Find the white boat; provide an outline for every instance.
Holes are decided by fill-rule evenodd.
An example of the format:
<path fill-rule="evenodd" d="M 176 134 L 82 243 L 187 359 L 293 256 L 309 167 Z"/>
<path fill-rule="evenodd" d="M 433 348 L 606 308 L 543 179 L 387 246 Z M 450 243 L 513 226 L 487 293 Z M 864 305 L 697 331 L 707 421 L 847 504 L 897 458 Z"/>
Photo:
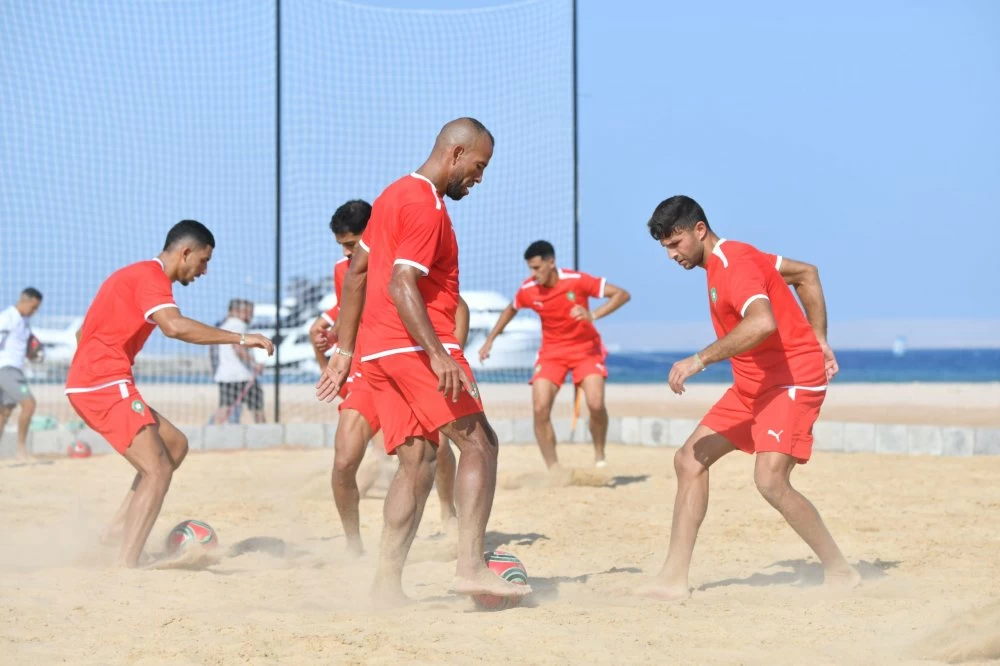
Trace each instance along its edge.
<path fill-rule="evenodd" d="M 33 318 L 30 325 L 32 332 L 40 341 L 44 354 L 44 361 L 48 363 L 69 363 L 75 353 L 77 345 L 76 334 L 83 322 L 83 317 L 75 316 L 45 316 L 40 318 Z"/>
<path fill-rule="evenodd" d="M 487 291 L 470 291 L 461 293 L 470 310 L 470 330 L 466 348 L 466 358 L 475 371 L 529 370 L 533 367 L 536 355 L 541 343 L 541 323 L 533 313 L 522 312 L 512 321 L 494 343 L 490 356 L 484 364 L 479 362 L 478 351 L 502 312 L 510 302 L 508 298 L 497 292 Z M 297 324 L 287 321 L 290 311 L 283 307 L 281 314 L 287 325 L 282 328 L 282 339 L 279 346 L 281 367 L 318 375 L 319 371 L 309 336 L 309 328 L 318 315 L 336 304 L 336 297 L 330 294 L 322 299 L 313 313 Z M 274 338 L 274 305 L 255 305 L 255 315 L 250 330 Z M 271 369 L 275 366 L 277 355 L 268 358 L 262 350 L 254 350 L 256 360 Z"/>

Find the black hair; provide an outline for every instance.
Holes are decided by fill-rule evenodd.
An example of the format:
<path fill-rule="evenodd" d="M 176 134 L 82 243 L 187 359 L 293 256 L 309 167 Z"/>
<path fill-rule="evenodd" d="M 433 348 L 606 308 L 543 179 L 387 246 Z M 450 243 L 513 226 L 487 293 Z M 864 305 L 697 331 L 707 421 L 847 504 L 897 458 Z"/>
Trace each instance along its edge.
<path fill-rule="evenodd" d="M 164 252 L 168 250 L 180 241 L 190 239 L 194 241 L 199 248 L 207 246 L 215 248 L 215 240 L 213 235 L 204 225 L 197 221 L 193 220 L 182 220 L 173 226 L 168 233 L 163 248 Z"/>
<path fill-rule="evenodd" d="M 366 227 L 372 211 L 372 206 L 366 201 L 359 199 L 347 201 L 337 208 L 330 221 L 330 229 L 335 234 L 351 233 L 356 235 L 362 233 Z"/>
<path fill-rule="evenodd" d="M 21 291 L 21 298 L 29 298 L 40 301 L 43 299 L 42 293 L 37 289 L 33 287 L 27 287 Z"/>
<path fill-rule="evenodd" d="M 495 146 L 495 139 L 491 132 L 487 129 L 483 123 L 474 118 L 469 117 L 465 117 L 458 120 L 464 120 L 473 126 L 478 132 L 486 134 L 491 142 L 491 146 Z"/>
<path fill-rule="evenodd" d="M 670 236 L 678 229 L 691 229 L 700 221 L 705 223 L 706 227 L 710 230 L 709 223 L 701 206 L 693 198 L 683 195 L 676 195 L 661 202 L 656 208 L 648 223 L 649 232 L 654 239 L 659 241 Z"/>
<path fill-rule="evenodd" d="M 538 240 L 529 245 L 524 254 L 524 258 L 526 261 L 536 257 L 540 257 L 543 259 L 549 259 L 555 257 L 555 251 L 553 246 L 550 242 L 543 240 Z"/>
<path fill-rule="evenodd" d="M 254 303 L 246 299 L 238 298 L 234 298 L 229 301 L 228 308 L 230 312 L 236 309 L 249 307 L 253 307 Z"/>

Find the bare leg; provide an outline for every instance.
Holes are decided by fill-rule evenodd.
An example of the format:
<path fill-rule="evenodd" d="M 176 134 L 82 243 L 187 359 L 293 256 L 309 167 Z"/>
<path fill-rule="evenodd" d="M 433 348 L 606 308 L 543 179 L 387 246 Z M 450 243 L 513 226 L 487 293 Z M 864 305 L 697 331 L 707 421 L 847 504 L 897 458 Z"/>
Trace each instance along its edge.
<path fill-rule="evenodd" d="M 145 426 L 135 437 L 131 445 L 125 452 L 124 456 L 136 469 L 141 477 L 128 508 L 124 533 L 119 553 L 119 565 L 132 568 L 137 565 L 144 546 L 159 514 L 163 500 L 169 488 L 173 472 L 173 466 L 164 443 L 160 437 L 156 426 Z"/>
<path fill-rule="evenodd" d="M 253 412 L 254 424 L 261 424 L 266 423 L 266 416 L 264 410 L 254 410 Z"/>
<path fill-rule="evenodd" d="M 9 418 L 13 411 L 14 407 L 12 406 L 8 407 L 0 406 L 0 440 L 2 440 L 4 435 L 6 425 Z"/>
<path fill-rule="evenodd" d="M 441 441 L 437 451 L 437 467 L 435 483 L 439 500 L 441 515 L 441 520 L 445 533 L 452 534 L 457 531 L 457 513 L 455 503 L 455 481 L 457 466 L 457 462 L 449 440 L 441 435 Z"/>
<path fill-rule="evenodd" d="M 372 436 L 371 428 L 360 412 L 352 409 L 346 409 L 341 412 L 335 438 L 335 456 L 331 480 L 334 499 L 344 530 L 349 554 L 359 555 L 364 553 L 360 534 L 360 520 L 359 513 L 360 493 L 357 482 L 358 469 L 364 457 L 367 445 Z"/>
<path fill-rule="evenodd" d="M 534 425 L 535 436 L 547 468 L 551 469 L 559 463 L 556 453 L 556 438 L 551 419 L 551 410 L 559 388 L 555 383 L 545 379 L 536 379 L 532 385 L 532 394 Z"/>
<path fill-rule="evenodd" d="M 602 467 L 605 460 L 605 449 L 608 424 L 608 415 L 605 404 L 605 378 L 598 374 L 593 374 L 585 377 L 580 384 L 586 399 L 589 415 L 589 426 L 595 453 L 595 464 Z"/>
<path fill-rule="evenodd" d="M 159 436 L 163 442 L 172 465 L 172 469 L 176 471 L 185 458 L 189 450 L 188 438 L 169 421 L 153 409 L 152 413 L 157 423 Z M 100 539 L 102 543 L 108 544 L 117 543 L 123 535 L 129 506 L 141 479 L 141 473 L 137 473 L 129 490 L 126 494 L 114 517 L 102 533 Z"/>
<path fill-rule="evenodd" d="M 422 438 L 409 438 L 405 444 L 395 450 L 399 460 L 399 466 L 386 497 L 384 507 L 384 523 L 376 578 L 373 587 L 373 596 L 381 603 L 391 605 L 405 603 L 408 599 L 402 589 L 402 572 L 405 561 L 417 531 L 427 499 L 433 485 L 435 470 L 435 446 Z"/>
<path fill-rule="evenodd" d="M 756 455 L 754 475 L 755 484 L 763 497 L 782 514 L 788 523 L 813 551 L 823 564 L 827 585 L 855 587 L 861 583 L 860 575 L 848 562 L 831 536 L 815 506 L 790 484 L 790 475 L 796 464 L 792 457 L 781 452 L 763 452 Z"/>
<path fill-rule="evenodd" d="M 669 601 L 687 598 L 690 594 L 688 578 L 691 560 L 699 528 L 707 512 L 709 488 L 709 467 L 720 458 L 736 449 L 726 438 L 703 425 L 699 425 L 674 457 L 674 466 L 677 478 L 677 490 L 674 505 L 668 555 L 660 572 L 651 582 L 634 589 L 636 594 Z"/>
<path fill-rule="evenodd" d="M 382 477 L 383 471 L 391 468 L 394 474 L 397 463 L 396 457 L 388 455 L 385 451 L 382 440 L 376 434 L 369 443 L 364 458 L 357 475 L 357 483 L 360 497 L 365 497 L 369 491 L 378 481 Z"/>
<path fill-rule="evenodd" d="M 531 592 L 530 586 L 514 584 L 500 578 L 487 567 L 484 560 L 486 526 L 491 512 L 496 486 L 498 451 L 498 441 L 484 414 L 479 413 L 461 418 L 440 430 L 459 447 L 460 456 L 457 469 L 456 492 L 458 511 L 458 558 L 453 590 L 461 594 L 493 594 L 501 596 L 523 596 Z"/>
<path fill-rule="evenodd" d="M 24 460 L 28 460 L 32 458 L 27 449 L 27 440 L 30 429 L 31 420 L 34 414 L 36 407 L 36 401 L 32 396 L 20 401 L 20 412 L 18 420 L 17 439 L 17 447 L 16 454 L 17 458 Z"/>

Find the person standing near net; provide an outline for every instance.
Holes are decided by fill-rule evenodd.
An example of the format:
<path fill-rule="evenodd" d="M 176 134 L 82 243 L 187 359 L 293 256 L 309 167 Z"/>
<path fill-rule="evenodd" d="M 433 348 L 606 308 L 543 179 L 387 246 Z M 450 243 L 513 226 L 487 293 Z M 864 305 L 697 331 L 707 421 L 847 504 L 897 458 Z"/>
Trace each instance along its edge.
<path fill-rule="evenodd" d="M 612 313 L 631 299 L 626 290 L 585 273 L 560 269 L 555 266 L 555 250 L 550 242 L 539 240 L 531 244 L 523 254 L 532 276 L 524 281 L 510 305 L 504 310 L 479 351 L 479 358 L 483 363 L 487 360 L 495 340 L 521 309 L 528 308 L 539 314 L 542 326 L 542 341 L 531 381 L 535 436 L 547 468 L 551 469 L 558 466 L 555 431 L 551 421 L 551 410 L 558 392 L 570 372 L 578 395 L 582 391 L 590 413 L 589 426 L 594 447 L 596 467 L 604 467 L 608 414 L 605 406 L 606 354 L 600 335 L 593 322 Z M 589 309 L 589 298 L 608 298 L 607 302 L 593 310 Z"/>
<path fill-rule="evenodd" d="M 373 594 L 384 603 L 403 602 L 402 571 L 434 479 L 435 451 L 439 430 L 457 444 L 460 454 L 456 491 L 458 510 L 458 555 L 453 591 L 462 594 L 492 594 L 506 597 L 527 595 L 532 588 L 506 581 L 488 569 L 484 560 L 485 532 L 496 488 L 498 440 L 484 413 L 477 386 L 454 333 L 459 297 L 458 243 L 443 197 L 460 200 L 480 181 L 493 153 L 494 139 L 478 120 L 464 117 L 447 123 L 437 136 L 431 155 L 420 168 L 390 185 L 375 202 L 372 217 L 348 271 L 337 329 L 339 346 L 316 388 L 320 400 L 332 400 L 349 375 L 352 357 L 360 354 L 364 376 L 373 394 L 387 452 L 396 454 L 400 463 L 384 503 L 384 526 Z"/>
<path fill-rule="evenodd" d="M 100 287 L 77 335 L 79 344 L 70 365 L 65 391 L 74 410 L 89 427 L 100 433 L 138 472 L 115 518 L 102 537 L 107 541 L 122 536 L 118 565 L 135 568 L 157 517 L 175 471 L 189 451 L 187 438 L 178 428 L 148 405 L 136 388 L 131 366 L 154 329 L 158 327 L 167 337 L 201 345 L 238 344 L 244 347 L 261 348 L 273 354 L 273 343 L 259 334 L 240 334 L 205 325 L 181 315 L 172 295 L 174 281 L 186 286 L 205 274 L 215 246 L 214 236 L 198 221 L 184 220 L 170 228 L 161 253 L 154 259 L 131 264 L 111 274 Z"/>
<path fill-rule="evenodd" d="M 665 600 L 687 599 L 690 562 L 699 528 L 708 508 L 709 468 L 723 456 L 738 449 L 755 455 L 754 478 L 757 489 L 818 556 L 829 585 L 857 586 L 861 578 L 840 551 L 812 503 L 789 484 L 794 467 L 810 460 L 813 442 L 812 427 L 819 414 L 829 381 L 838 373 L 837 361 L 827 342 L 826 306 L 816 267 L 761 251 L 747 244 L 719 238 L 710 227 L 702 207 L 691 198 L 680 195 L 661 201 L 648 223 L 651 236 L 667 249 L 668 257 L 687 270 L 702 266 L 707 272 L 709 308 L 718 339 L 703 350 L 674 364 L 669 375 L 669 387 L 677 394 L 683 394 L 685 381 L 711 364 L 730 358 L 735 382 L 708 413 L 674 457 L 677 487 L 667 560 L 654 581 L 635 590 L 639 594 Z M 788 285 L 794 286 L 805 309 L 800 308 Z"/>
<path fill-rule="evenodd" d="M 362 465 L 371 440 L 381 428 L 372 393 L 367 384 L 356 356 L 350 374 L 340 391 L 339 417 L 335 437 L 335 455 L 331 481 L 335 504 L 344 529 L 348 553 L 356 555 L 363 554 L 359 510 L 360 498 L 375 484 L 384 464 L 392 461 L 384 451 L 373 451 L 368 463 Z M 344 204 L 335 211 L 330 226 L 345 256 L 336 263 L 335 286 L 338 305 L 342 296 L 343 276 L 371 216 L 371 204 L 355 199 Z M 448 532 L 456 518 L 454 495 L 456 460 L 448 442 L 444 440 L 438 448 L 435 482 L 440 502 L 442 524 Z M 468 306 L 459 298 L 455 335 L 463 346 L 469 330 Z M 335 343 L 331 327 L 316 331 L 317 336 Z M 332 325 L 339 315 L 339 306 L 325 313 Z"/>
<path fill-rule="evenodd" d="M 252 413 L 254 423 L 260 424 L 266 422 L 263 392 L 257 380 L 264 367 L 255 361 L 250 351 L 238 344 L 216 346 L 217 363 L 213 379 L 219 386 L 219 404 L 212 421 L 214 424 L 239 423 L 243 404 L 247 406 Z M 226 318 L 218 325 L 222 330 L 234 332 L 241 335 L 247 333 L 249 324 L 253 320 L 254 304 L 250 301 L 243 299 L 233 299 L 229 302 Z"/>
<path fill-rule="evenodd" d="M 0 439 L 2 439 L 6 424 L 16 407 L 20 407 L 17 429 L 16 457 L 25 461 L 30 458 L 27 448 L 27 439 L 36 404 L 23 371 L 25 358 L 33 359 L 41 350 L 40 344 L 33 350 L 31 344 L 34 339 L 28 321 L 38 310 L 42 301 L 42 295 L 36 288 L 28 287 L 21 292 L 17 303 L 0 312 Z"/>

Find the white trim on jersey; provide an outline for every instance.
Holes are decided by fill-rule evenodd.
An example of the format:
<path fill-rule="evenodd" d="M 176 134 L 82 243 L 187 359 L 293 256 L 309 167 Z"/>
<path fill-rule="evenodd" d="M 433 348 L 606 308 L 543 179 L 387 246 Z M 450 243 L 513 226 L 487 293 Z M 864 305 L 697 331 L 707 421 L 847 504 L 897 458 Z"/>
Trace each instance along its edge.
<path fill-rule="evenodd" d="M 368 245 L 361 239 L 358 239 L 358 244 L 365 252 L 370 253 L 370 249 Z"/>
<path fill-rule="evenodd" d="M 327 312 L 324 312 L 319 316 L 331 326 L 335 326 L 335 321 L 331 318 Z"/>
<path fill-rule="evenodd" d="M 765 294 L 757 294 L 748 298 L 742 306 L 740 312 L 741 317 L 745 317 L 745 313 L 750 304 L 755 301 L 761 299 L 769 301 L 769 297 Z"/>
<path fill-rule="evenodd" d="M 105 389 L 116 385 L 123 386 L 132 383 L 130 379 L 119 379 L 121 380 L 116 380 L 92 387 L 76 388 L 65 388 L 64 393 L 65 394 L 87 393 Z M 127 388 L 121 389 L 123 397 L 127 397 Z"/>
<path fill-rule="evenodd" d="M 175 303 L 166 303 L 154 307 L 147 311 L 144 316 L 146 321 L 149 323 L 154 324 L 155 322 L 150 319 L 151 315 L 161 310 L 169 308 L 179 308 Z"/>
<path fill-rule="evenodd" d="M 812 387 L 802 386 L 783 386 L 782 388 L 788 389 L 788 394 L 791 400 L 795 401 L 796 392 L 800 390 L 816 392 L 822 392 L 827 390 L 828 385 L 823 385 L 821 386 Z"/>
<path fill-rule="evenodd" d="M 714 248 L 713 249 L 712 253 L 720 258 L 723 263 L 723 268 L 728 268 L 728 259 L 721 248 L 721 246 L 725 241 L 727 239 L 719 239 Z"/>
<path fill-rule="evenodd" d="M 432 193 L 435 199 L 436 210 L 441 210 L 442 206 L 442 202 L 437 193 L 435 185 L 429 179 L 422 175 L 416 172 L 411 172 L 410 176 L 424 181 L 429 185 Z"/>
<path fill-rule="evenodd" d="M 166 271 L 165 266 L 165 265 L 162 260 L 158 257 L 154 257 L 154 258 L 150 260 L 153 261 L 159 264 L 162 270 Z"/>
<path fill-rule="evenodd" d="M 782 266 L 783 257 L 780 255 L 776 255 L 775 269 L 776 268 L 780 273 L 781 264 Z"/>
<path fill-rule="evenodd" d="M 369 361 L 392 355 L 403 353 L 420 352 L 424 351 L 422 346 L 407 347 L 391 349 L 364 356 L 360 359 L 363 362 Z M 444 343 L 442 346 L 447 350 L 461 350 L 461 346 L 453 343 Z"/>
<path fill-rule="evenodd" d="M 603 298 L 605 297 L 606 279 L 602 277 L 600 280 L 600 286 L 599 290 L 598 297 Z"/>
<path fill-rule="evenodd" d="M 403 265 L 410 266 L 419 270 L 425 274 L 425 275 L 429 275 L 429 269 L 421 264 L 417 262 L 411 260 L 399 258 L 394 261 L 394 265 Z"/>
<path fill-rule="evenodd" d="M 558 275 L 559 279 L 578 279 L 582 276 L 578 273 L 565 273 L 562 269 L 558 269 Z"/>

